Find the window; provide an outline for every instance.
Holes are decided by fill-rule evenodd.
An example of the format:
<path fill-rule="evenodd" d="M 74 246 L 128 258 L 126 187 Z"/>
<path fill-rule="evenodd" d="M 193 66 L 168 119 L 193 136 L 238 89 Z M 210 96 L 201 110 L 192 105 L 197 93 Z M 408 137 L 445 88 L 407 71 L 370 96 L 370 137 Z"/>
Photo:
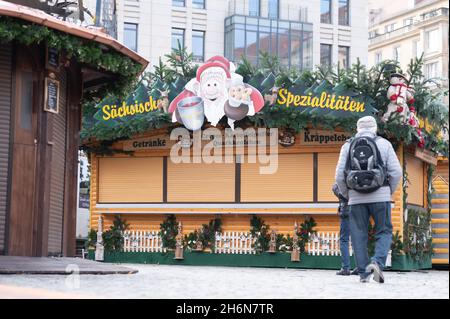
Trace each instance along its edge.
<path fill-rule="evenodd" d="M 338 18 L 339 24 L 339 25 L 343 25 L 348 26 L 349 24 L 349 0 L 339 0 L 339 7 L 338 12 L 339 20 Z"/>
<path fill-rule="evenodd" d="M 321 17 L 321 23 L 325 23 L 330 24 L 332 23 L 331 16 L 331 0 L 321 0 L 321 5 L 320 9 Z"/>
<path fill-rule="evenodd" d="M 429 63 L 425 65 L 425 75 L 426 79 L 436 78 L 439 77 L 438 70 L 438 63 L 436 62 L 432 62 L 434 63 Z"/>
<path fill-rule="evenodd" d="M 192 0 L 192 7 L 195 8 L 201 9 L 205 9 L 205 4 L 206 0 Z"/>
<path fill-rule="evenodd" d="M 349 60 L 350 56 L 349 51 L 350 53 L 350 48 L 346 46 L 339 46 L 338 49 L 338 59 L 340 67 L 345 69 L 349 68 Z"/>
<path fill-rule="evenodd" d="M 172 5 L 174 6 L 181 7 L 185 7 L 185 0 L 172 0 Z"/>
<path fill-rule="evenodd" d="M 260 16 L 260 0 L 250 0 L 249 3 L 249 16 Z"/>
<path fill-rule="evenodd" d="M 278 19 L 279 17 L 279 1 L 277 0 L 269 0 L 268 5 L 268 17 L 271 19 Z"/>
<path fill-rule="evenodd" d="M 292 67 L 298 70 L 312 69 L 312 49 L 313 29 L 312 24 L 290 21 L 283 21 L 260 17 L 240 16 L 232 16 L 225 19 L 225 57 L 231 61 L 238 63 L 243 55 L 256 66 L 259 63 L 258 54 L 261 51 L 277 56 L 283 66 Z"/>
<path fill-rule="evenodd" d="M 439 39 L 439 30 L 437 29 L 433 29 L 435 30 L 427 31 L 425 36 L 426 42 L 426 50 L 427 52 L 431 52 L 438 51 L 440 47 L 439 44 L 442 39 Z"/>
<path fill-rule="evenodd" d="M 193 59 L 200 62 L 204 61 L 204 52 L 205 36 L 205 32 L 203 31 L 194 31 L 193 29 L 192 34 L 192 41 L 193 55 Z"/>
<path fill-rule="evenodd" d="M 420 57 L 422 53 L 422 50 L 420 48 L 419 40 L 414 40 L 412 43 L 412 53 L 413 57 Z"/>
<path fill-rule="evenodd" d="M 408 18 L 403 20 L 403 24 L 404 26 L 408 26 L 413 24 L 413 18 Z"/>
<path fill-rule="evenodd" d="M 393 60 L 398 61 L 399 61 L 400 57 L 400 46 L 396 47 L 393 50 Z"/>
<path fill-rule="evenodd" d="M 394 31 L 396 27 L 396 23 L 393 23 L 385 26 L 385 31 L 386 33 Z"/>
<path fill-rule="evenodd" d="M 382 54 L 381 52 L 377 52 L 376 54 L 375 52 L 375 63 L 377 64 L 381 63 L 382 59 Z"/>
<path fill-rule="evenodd" d="M 332 45 L 326 44 L 321 44 L 320 47 L 320 63 L 322 66 L 326 65 L 330 66 L 332 63 Z"/>
<path fill-rule="evenodd" d="M 178 49 L 179 46 L 181 46 L 181 48 L 184 48 L 184 29 L 182 29 L 172 28 L 172 50 Z"/>
<path fill-rule="evenodd" d="M 124 44 L 129 48 L 135 51 L 137 51 L 137 43 L 138 25 L 134 23 L 124 23 Z"/>

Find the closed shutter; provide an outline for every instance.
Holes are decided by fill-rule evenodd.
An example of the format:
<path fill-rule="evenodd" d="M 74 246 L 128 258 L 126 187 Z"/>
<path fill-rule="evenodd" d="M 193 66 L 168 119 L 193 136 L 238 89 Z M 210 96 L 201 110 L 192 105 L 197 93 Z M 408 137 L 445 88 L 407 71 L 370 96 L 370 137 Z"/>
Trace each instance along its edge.
<path fill-rule="evenodd" d="M 335 182 L 335 175 L 336 167 L 339 157 L 339 153 L 319 153 L 318 156 L 318 201 L 336 201 L 338 200 L 332 191 L 332 186 Z"/>
<path fill-rule="evenodd" d="M 7 44 L 0 44 L 0 253 L 4 251 L 5 241 L 6 215 L 9 162 L 10 133 L 11 107 L 11 87 L 12 73 L 11 68 L 12 60 L 11 45 Z"/>
<path fill-rule="evenodd" d="M 98 202 L 103 203 L 141 203 L 162 202 L 163 198 L 163 157 L 138 157 L 118 158 L 106 157 L 104 158 L 99 158 L 98 198 Z"/>
<path fill-rule="evenodd" d="M 308 202 L 313 201 L 313 154 L 279 154 L 278 159 L 278 170 L 273 174 L 260 174 L 259 169 L 262 164 L 258 163 L 243 163 L 241 167 L 241 202 Z"/>
<path fill-rule="evenodd" d="M 405 159 L 406 163 L 406 171 L 408 175 L 407 197 L 407 203 L 420 206 L 424 206 L 424 179 L 423 162 L 419 159 L 415 157 L 410 155 L 406 155 Z"/>
<path fill-rule="evenodd" d="M 167 183 L 168 193 L 168 202 L 235 202 L 235 164 L 217 163 L 206 164 L 204 163 L 183 163 L 175 164 L 168 160 L 168 179 Z"/>
<path fill-rule="evenodd" d="M 63 224 L 64 208 L 65 178 L 66 146 L 66 120 L 67 114 L 66 107 L 66 73 L 63 67 L 57 76 L 57 79 L 60 83 L 59 113 L 49 115 L 53 116 L 52 153 L 50 175 L 50 191 L 49 218 L 48 251 L 49 255 L 57 255 L 62 253 Z"/>

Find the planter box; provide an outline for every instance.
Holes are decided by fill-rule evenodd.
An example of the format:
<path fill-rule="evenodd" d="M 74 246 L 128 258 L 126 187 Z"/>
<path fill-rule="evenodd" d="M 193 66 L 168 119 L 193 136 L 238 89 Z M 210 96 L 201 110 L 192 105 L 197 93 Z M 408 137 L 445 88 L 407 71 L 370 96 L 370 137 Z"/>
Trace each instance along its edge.
<path fill-rule="evenodd" d="M 423 269 L 431 269 L 432 267 L 432 261 L 431 256 L 429 256 L 420 261 L 415 260 L 409 256 L 405 255 L 393 255 L 392 258 L 392 265 L 391 270 L 409 271 Z"/>
<path fill-rule="evenodd" d="M 321 269 L 341 269 L 341 260 L 340 256 L 314 256 L 305 254 L 301 254 L 301 258 L 300 262 L 292 262 L 290 259 L 290 253 L 279 252 L 275 253 L 249 254 L 216 254 L 205 252 L 194 252 L 184 251 L 184 260 L 174 260 L 174 252 L 170 251 L 165 253 L 155 252 L 105 252 L 104 262 L 117 263 L 159 264 L 172 265 L 218 266 L 247 267 L 286 268 Z M 432 269 L 431 256 L 422 261 L 415 261 L 411 257 L 403 255 L 394 255 L 392 258 L 392 266 L 386 270 L 403 271 L 408 271 L 422 269 Z M 94 259 L 95 253 L 89 250 L 89 259 Z M 351 268 L 355 267 L 354 258 L 351 258 Z"/>
<path fill-rule="evenodd" d="M 290 259 L 290 253 L 279 252 L 275 253 L 249 254 L 215 254 L 204 252 L 194 252 L 184 251 L 184 260 L 175 260 L 173 252 L 160 253 L 138 252 L 117 252 L 105 253 L 104 262 L 121 263 L 130 263 L 180 265 L 213 266 L 253 267 L 284 268 L 326 269 L 341 269 L 341 260 L 340 256 L 314 256 L 301 253 L 300 262 L 292 262 Z M 89 258 L 93 260 L 94 254 L 90 253 Z M 355 264 L 352 260 L 352 268 Z"/>

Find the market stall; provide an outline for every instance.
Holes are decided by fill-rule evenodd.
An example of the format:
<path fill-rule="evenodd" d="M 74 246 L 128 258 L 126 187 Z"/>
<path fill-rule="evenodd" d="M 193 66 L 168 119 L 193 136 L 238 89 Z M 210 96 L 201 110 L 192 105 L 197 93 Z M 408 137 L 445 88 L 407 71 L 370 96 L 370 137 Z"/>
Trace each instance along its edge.
<path fill-rule="evenodd" d="M 81 117 L 81 101 L 110 92 L 118 94 L 140 74 L 148 62 L 110 37 L 98 30 L 90 29 L 64 21 L 38 10 L 0 0 L 0 196 L 0 254 L 11 255 L 36 256 L 58 255 L 71 256 L 75 255 L 75 229 L 77 205 L 77 176 L 79 137 Z"/>
<path fill-rule="evenodd" d="M 306 72 L 298 74 L 276 67 L 249 68 L 245 61 L 236 67 L 221 57 L 213 57 L 198 69 L 185 60 L 187 74 L 176 73 L 170 64 L 139 85 L 132 95 L 123 99 L 108 97 L 91 109 L 91 116 L 97 120 L 84 130 L 85 150 L 90 153 L 91 177 L 91 245 L 101 242 L 108 251 L 104 256 L 105 260 L 129 260 L 151 262 L 201 264 L 224 264 L 295 267 L 337 268 L 339 263 L 337 200 L 331 191 L 340 148 L 353 134 L 357 118 L 366 115 L 378 116 L 379 133 L 391 140 L 404 169 L 405 178 L 392 197 L 392 220 L 394 229 L 393 268 L 429 267 L 431 252 L 430 211 L 430 188 L 432 169 L 437 163 L 436 152 L 446 152 L 448 146 L 436 133 L 445 123 L 445 117 L 426 116 L 444 107 L 423 88 L 418 75 L 398 79 L 400 70 L 393 64 L 387 63 L 368 70 L 358 64 L 349 70 Z M 179 106 L 183 99 L 194 103 L 193 96 L 205 99 L 200 120 Z M 209 88 L 212 83 L 227 85 L 228 95 L 209 98 L 213 92 Z M 250 161 L 254 149 L 261 150 L 265 161 Z M 394 81 L 402 82 L 407 91 L 392 93 Z M 276 157 L 276 168 L 271 174 L 261 174 L 261 167 L 269 168 Z M 258 129 L 265 129 L 261 139 L 256 138 Z M 215 108 L 218 102 L 225 103 L 225 110 Z M 185 161 L 181 162 L 175 154 L 185 154 Z M 406 98 L 401 101 L 390 97 L 394 94 Z M 417 263 L 406 265 L 406 256 Z M 235 92 L 243 92 L 236 102 Z M 119 229 L 124 237 L 113 235 Z M 295 257 L 292 252 L 299 251 L 301 256 Z M 198 252 L 213 252 L 205 255 Z"/>

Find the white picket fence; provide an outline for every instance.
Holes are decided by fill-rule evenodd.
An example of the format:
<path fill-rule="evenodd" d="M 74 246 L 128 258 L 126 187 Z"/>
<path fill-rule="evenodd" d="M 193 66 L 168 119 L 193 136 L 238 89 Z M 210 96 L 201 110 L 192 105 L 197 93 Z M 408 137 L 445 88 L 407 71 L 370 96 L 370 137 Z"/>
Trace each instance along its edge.
<path fill-rule="evenodd" d="M 310 240 L 307 245 L 306 251 L 309 255 L 318 256 L 316 255 L 327 256 L 341 256 L 339 242 L 339 233 L 333 232 L 331 233 L 319 232 L 313 235 L 310 234 Z M 352 247 L 349 241 L 349 251 L 351 257 L 353 253 Z"/>
<path fill-rule="evenodd" d="M 250 232 L 229 232 L 216 233 L 215 238 L 215 242 L 214 253 L 223 254 L 257 254 L 253 246 L 254 240 Z M 133 231 L 124 231 L 124 252 L 164 252 L 167 250 L 162 247 L 162 241 L 157 231 Z M 311 239 L 306 248 L 306 253 L 315 256 L 340 256 L 339 239 L 339 233 L 330 233 L 320 232 L 310 237 Z M 349 244 L 349 254 L 353 255 L 351 244 Z"/>
<path fill-rule="evenodd" d="M 157 231 L 137 231 L 131 230 L 133 231 L 125 231 L 123 235 L 124 237 L 124 252 L 164 252 L 167 250 L 162 247 L 162 241 Z"/>
<path fill-rule="evenodd" d="M 225 232 L 221 233 L 216 233 L 215 238 L 215 253 L 224 254 L 257 254 L 253 246 L 253 238 L 251 234 L 247 232 Z"/>

